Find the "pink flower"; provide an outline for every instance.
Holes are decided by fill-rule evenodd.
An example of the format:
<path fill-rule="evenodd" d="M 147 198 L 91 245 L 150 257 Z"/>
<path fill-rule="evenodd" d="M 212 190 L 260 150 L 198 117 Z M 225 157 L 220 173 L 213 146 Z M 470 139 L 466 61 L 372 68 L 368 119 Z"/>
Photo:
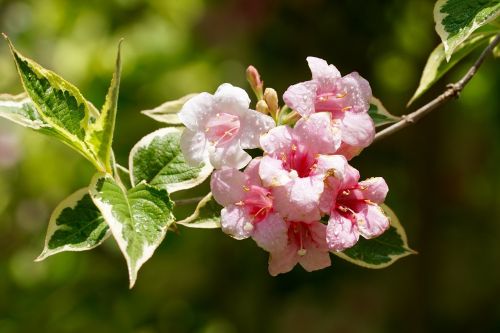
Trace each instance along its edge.
<path fill-rule="evenodd" d="M 327 181 L 328 190 L 324 192 L 322 200 L 322 208 L 325 209 L 324 203 L 328 201 L 327 212 L 330 216 L 327 227 L 326 238 L 330 250 L 337 251 L 342 251 L 355 245 L 359 239 L 360 235 L 367 239 L 373 238 L 380 235 L 389 228 L 389 220 L 379 205 L 384 201 L 388 191 L 388 188 L 384 179 L 380 177 L 372 178 L 359 182 L 359 172 L 355 169 L 346 163 L 342 177 L 329 177 Z"/>
<path fill-rule="evenodd" d="M 306 222 L 319 221 L 321 212 L 319 205 L 320 198 L 324 188 L 324 179 L 339 166 L 343 166 L 345 158 L 339 155 L 333 155 L 340 145 L 340 134 L 338 129 L 332 121 L 330 113 L 315 113 L 309 117 L 300 119 L 294 128 L 283 126 L 276 127 L 261 137 L 261 145 L 265 151 L 265 155 L 260 163 L 259 174 L 265 186 L 272 189 L 276 211 L 284 218 L 291 221 L 301 221 Z"/>
<path fill-rule="evenodd" d="M 318 221 L 309 223 L 301 222 L 285 222 L 288 228 L 286 232 L 287 240 L 286 246 L 280 251 L 270 251 L 269 267 L 269 271 L 271 275 L 275 276 L 279 274 L 288 272 L 298 263 L 307 271 L 312 271 L 321 269 L 331 265 L 329 254 L 329 250 L 326 243 L 326 226 Z"/>
<path fill-rule="evenodd" d="M 187 162 L 195 167 L 202 162 L 209 162 L 217 169 L 224 166 L 239 169 L 248 164 L 252 157 L 243 150 L 259 147 L 259 136 L 275 126 L 272 118 L 256 111 L 249 109 L 250 99 L 244 90 L 226 83 L 221 85 L 214 95 L 202 93 L 194 97 L 187 102 L 179 113 L 179 118 L 186 127 L 181 138 L 181 148 Z"/>
<path fill-rule="evenodd" d="M 332 114 L 333 119 L 339 121 L 342 134 L 342 144 L 338 153 L 343 154 L 348 159 L 355 156 L 373 141 L 375 130 L 374 124 L 367 112 L 369 108 L 371 96 L 371 89 L 368 82 L 355 72 L 342 77 L 337 69 L 332 65 L 328 65 L 325 60 L 308 56 L 307 60 L 312 73 L 312 80 L 296 84 L 289 87 L 283 97 L 287 105 L 304 117 L 308 116 L 316 112 L 328 111 Z"/>
<path fill-rule="evenodd" d="M 222 230 L 226 233 L 237 239 L 242 239 L 252 236 L 258 245 L 269 251 L 275 251 L 280 250 L 286 245 L 286 225 L 282 218 L 274 211 L 273 197 L 271 191 L 267 188 L 263 186 L 258 175 L 260 159 L 253 159 L 243 172 L 233 169 L 226 168 L 213 172 L 211 180 L 211 189 L 216 201 L 225 207 L 221 212 L 221 220 Z"/>

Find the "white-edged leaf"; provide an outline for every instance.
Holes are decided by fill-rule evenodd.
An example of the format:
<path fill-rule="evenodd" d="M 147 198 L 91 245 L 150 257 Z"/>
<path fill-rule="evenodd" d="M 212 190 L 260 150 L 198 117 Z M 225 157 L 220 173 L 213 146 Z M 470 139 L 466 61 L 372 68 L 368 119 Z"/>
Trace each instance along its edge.
<path fill-rule="evenodd" d="M 472 32 L 499 16 L 500 12 L 500 1 L 496 0 L 438 0 L 434 7 L 434 20 L 436 24 L 435 28 L 443 43 L 446 60 L 449 61 L 456 48 L 472 34 Z"/>
<path fill-rule="evenodd" d="M 399 121 L 402 118 L 390 114 L 378 98 L 372 97 L 370 101 L 370 107 L 368 113 L 372 119 L 376 127 L 381 126 Z"/>
<path fill-rule="evenodd" d="M 85 141 L 90 147 L 96 156 L 99 162 L 104 165 L 107 172 L 111 174 L 113 166 L 111 165 L 112 145 L 114 131 L 116 118 L 118 100 L 121 71 L 121 45 L 122 41 L 120 41 L 118 47 L 116 63 L 115 69 L 102 111 L 95 122 L 90 124 L 86 134 Z"/>
<path fill-rule="evenodd" d="M 400 258 L 417 253 L 410 249 L 407 242 L 407 237 L 405 232 L 394 212 L 387 205 L 381 205 L 382 208 L 390 221 L 390 228 L 381 235 L 375 238 L 367 240 L 361 237 L 356 245 L 342 252 L 334 252 L 335 255 L 350 262 L 363 267 L 377 269 L 386 267 L 392 264 Z"/>
<path fill-rule="evenodd" d="M 95 114 L 90 103 L 88 103 L 75 86 L 65 80 L 55 73 L 42 67 L 34 61 L 21 55 L 14 47 L 5 34 L 4 37 L 8 43 L 19 73 L 24 89 L 33 103 L 40 118 L 43 122 L 49 124 L 60 137 L 64 138 L 63 142 L 69 145 L 84 156 L 100 170 L 105 170 L 104 166 L 100 163 L 84 141 L 86 131 L 89 123 L 89 119 L 91 115 Z"/>
<path fill-rule="evenodd" d="M 210 176 L 213 168 L 210 164 L 203 164 L 198 167 L 192 167 L 187 164 L 182 153 L 180 146 L 180 139 L 182 132 L 182 128 L 168 127 L 153 132 L 141 139 L 132 149 L 129 156 L 129 169 L 131 176 L 131 181 L 132 185 L 145 181 L 150 184 L 165 189 L 170 193 L 191 188 L 201 183 Z"/>
<path fill-rule="evenodd" d="M 173 204 L 166 191 L 142 182 L 128 191 L 115 181 L 110 175 L 99 173 L 94 176 L 89 188 L 92 199 L 101 212 L 121 250 L 127 262 L 130 282 L 132 288 L 137 278 L 137 273 L 140 268 L 153 254 L 164 238 L 168 228 L 175 220 L 172 210 Z"/>
<path fill-rule="evenodd" d="M 490 36 L 497 34 L 499 30 L 492 30 L 488 31 L 474 33 L 466 40 L 455 48 L 455 50 L 448 62 L 446 58 L 443 44 L 438 45 L 431 53 L 424 68 L 419 85 L 415 93 L 408 103 L 408 107 L 411 104 L 424 93 L 445 74 L 461 60 L 477 48 L 486 45 Z"/>
<path fill-rule="evenodd" d="M 194 93 L 181 97 L 180 99 L 172 101 L 168 101 L 153 109 L 141 111 L 145 115 L 159 122 L 165 123 L 173 125 L 177 125 L 182 124 L 177 114 L 188 100 L 199 94 Z"/>
<path fill-rule="evenodd" d="M 217 203 L 213 197 L 212 193 L 210 192 L 199 202 L 193 214 L 184 219 L 175 223 L 186 227 L 193 228 L 210 229 L 217 228 L 221 228 L 220 219 L 221 211 L 223 207 Z"/>
<path fill-rule="evenodd" d="M 36 260 L 40 261 L 54 254 L 66 251 L 83 251 L 93 249 L 102 243 L 109 235 L 109 228 L 100 212 L 93 202 L 88 192 L 88 188 L 82 188 L 72 194 L 64 200 L 56 207 L 51 216 L 47 230 L 44 249 Z"/>

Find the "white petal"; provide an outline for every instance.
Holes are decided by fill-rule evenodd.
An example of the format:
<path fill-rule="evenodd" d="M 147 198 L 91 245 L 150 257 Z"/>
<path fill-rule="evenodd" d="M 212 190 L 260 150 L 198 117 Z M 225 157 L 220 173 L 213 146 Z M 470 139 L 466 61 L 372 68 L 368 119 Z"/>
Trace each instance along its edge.
<path fill-rule="evenodd" d="M 183 154 L 186 161 L 189 165 L 194 167 L 199 166 L 203 162 L 208 163 L 208 147 L 206 139 L 203 132 L 196 131 L 192 131 L 186 127 L 183 132 L 181 136 L 180 142 L 180 146 Z"/>

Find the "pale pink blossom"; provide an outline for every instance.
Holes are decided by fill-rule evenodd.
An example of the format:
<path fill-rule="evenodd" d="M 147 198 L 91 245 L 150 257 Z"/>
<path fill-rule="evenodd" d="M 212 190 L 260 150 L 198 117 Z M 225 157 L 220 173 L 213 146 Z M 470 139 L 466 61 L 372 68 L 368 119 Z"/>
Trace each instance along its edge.
<path fill-rule="evenodd" d="M 269 267 L 269 271 L 271 275 L 275 276 L 279 274 L 289 272 L 298 263 L 307 271 L 312 271 L 321 269 L 331 265 L 331 261 L 329 255 L 329 250 L 326 241 L 326 226 L 318 221 L 310 222 L 292 222 L 286 221 L 287 229 L 286 235 L 287 239 L 286 246 L 280 251 L 270 251 Z"/>
<path fill-rule="evenodd" d="M 252 237 L 257 243 L 261 247 L 268 251 L 275 251 L 280 250 L 286 245 L 286 225 L 282 217 L 275 212 L 272 193 L 268 188 L 264 187 L 258 175 L 258 170 L 261 159 L 253 159 L 243 172 L 233 168 L 230 169 L 226 168 L 213 172 L 211 180 L 211 187 L 212 193 L 217 202 L 224 206 L 221 212 L 221 226 L 223 231 L 228 234 L 237 239 L 241 239 Z"/>
<path fill-rule="evenodd" d="M 315 113 L 309 117 L 300 119 L 294 128 L 283 126 L 276 127 L 261 137 L 261 145 L 265 151 L 265 155 L 260 163 L 259 174 L 265 186 L 272 189 L 276 211 L 287 220 L 309 222 L 320 220 L 321 214 L 319 204 L 321 195 L 324 189 L 324 179 L 339 166 L 344 166 L 345 158 L 339 155 L 333 155 L 340 145 L 340 132 L 332 121 L 330 113 Z"/>
<path fill-rule="evenodd" d="M 373 141 L 375 130 L 374 123 L 367 113 L 372 95 L 369 83 L 356 72 L 351 73 L 342 77 L 340 73 L 333 65 L 329 65 L 325 60 L 308 56 L 307 61 L 312 73 L 312 80 L 296 84 L 289 87 L 283 96 L 285 103 L 292 109 L 298 112 L 301 116 L 306 117 L 316 112 L 326 111 L 331 113 L 333 118 L 339 122 L 342 134 L 342 144 L 338 153 L 349 159 L 356 155 Z"/>
<path fill-rule="evenodd" d="M 190 165 L 197 166 L 202 162 L 210 163 L 217 169 L 224 167 L 240 169 L 247 165 L 251 159 L 250 155 L 243 149 L 259 148 L 259 139 L 261 135 L 275 126 L 274 120 L 268 116 L 253 110 L 249 109 L 250 99 L 243 89 L 225 83 L 218 88 L 215 94 L 201 93 L 187 101 L 179 113 L 180 119 L 186 127 L 181 138 L 181 149 L 186 160 Z"/>
<path fill-rule="evenodd" d="M 321 208 L 330 216 L 327 227 L 326 240 L 331 251 L 342 251 L 355 245 L 359 239 L 360 235 L 367 239 L 373 238 L 380 235 L 389 228 L 389 220 L 380 206 L 384 201 L 388 191 L 388 188 L 384 179 L 380 177 L 372 178 L 359 182 L 359 173 L 357 170 L 346 163 L 342 176 L 331 176 L 326 181 L 328 190 L 323 193 Z"/>

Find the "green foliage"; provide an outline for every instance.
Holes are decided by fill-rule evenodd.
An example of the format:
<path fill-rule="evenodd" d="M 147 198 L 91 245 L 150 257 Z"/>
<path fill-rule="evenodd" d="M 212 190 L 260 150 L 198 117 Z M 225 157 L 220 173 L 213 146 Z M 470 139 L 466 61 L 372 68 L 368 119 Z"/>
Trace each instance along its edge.
<path fill-rule="evenodd" d="M 378 98 L 372 97 L 370 103 L 370 107 L 368 113 L 372 119 L 376 127 L 381 126 L 399 121 L 400 117 L 395 116 L 389 113 Z"/>
<path fill-rule="evenodd" d="M 137 278 L 137 273 L 141 266 L 150 258 L 165 236 L 168 228 L 174 221 L 174 216 L 172 212 L 173 204 L 168 195 L 167 191 L 142 183 L 128 190 L 124 188 L 109 175 L 97 173 L 90 184 L 90 192 L 95 205 L 99 208 L 122 252 L 127 262 L 130 282 L 132 288 Z"/>
<path fill-rule="evenodd" d="M 203 182 L 211 173 L 213 168 L 210 164 L 205 164 L 198 167 L 192 167 L 187 164 L 182 153 L 180 146 L 180 140 L 182 129 L 170 127 L 158 130 L 142 138 L 133 148 L 130 153 L 129 160 L 129 166 L 131 174 L 131 182 L 134 186 L 143 181 L 155 186 L 166 189 L 170 193 L 177 191 L 191 188 Z"/>
<path fill-rule="evenodd" d="M 184 96 L 177 100 L 172 101 L 168 101 L 153 109 L 141 111 L 145 115 L 157 121 L 173 125 L 178 125 L 183 124 L 178 117 L 177 114 L 188 100 L 197 95 L 198 94 L 189 94 Z"/>
<path fill-rule="evenodd" d="M 410 105 L 425 92 L 445 74 L 461 60 L 476 49 L 486 45 L 490 37 L 500 32 L 500 29 L 494 28 L 474 33 L 467 39 L 456 47 L 449 61 L 446 60 L 443 43 L 437 46 L 430 55 L 423 71 L 418 88 L 408 103 Z"/>
<path fill-rule="evenodd" d="M 406 234 L 397 217 L 391 209 L 385 205 L 381 205 L 383 209 L 390 221 L 390 228 L 381 235 L 375 238 L 367 240 L 361 237 L 357 243 L 352 247 L 342 252 L 334 253 L 339 257 L 360 266 L 370 268 L 383 268 L 389 266 L 397 260 L 408 255 L 416 253 L 410 249 L 407 243 L 407 239 Z"/>
<path fill-rule="evenodd" d="M 186 227 L 195 228 L 209 229 L 216 228 L 220 228 L 220 217 L 221 211 L 223 207 L 217 203 L 213 197 L 212 193 L 209 193 L 199 202 L 194 213 L 185 219 L 184 219 L 175 223 L 182 225 Z"/>
<path fill-rule="evenodd" d="M 120 54 L 121 44 L 121 40 L 118 47 L 115 73 L 114 73 L 102 111 L 97 120 L 89 125 L 89 129 L 86 135 L 85 142 L 87 142 L 95 153 L 98 159 L 105 167 L 105 172 L 112 173 L 111 157 L 112 153 L 112 144 L 116 118 L 118 99 L 121 71 L 121 58 Z"/>
<path fill-rule="evenodd" d="M 109 228 L 105 222 L 100 212 L 93 202 L 88 192 L 88 188 L 84 188 L 77 191 L 61 202 L 55 209 L 50 219 L 47 231 L 44 250 L 36 260 L 40 261 L 54 254 L 65 251 L 79 251 L 90 250 L 101 244 L 109 235 Z"/>
<path fill-rule="evenodd" d="M 463 42 L 477 29 L 498 17 L 500 13 L 500 2 L 497 0 L 438 0 L 435 5 L 434 10 L 434 18 L 436 25 L 436 30 L 443 42 L 446 60 L 449 61 L 456 48 Z"/>

